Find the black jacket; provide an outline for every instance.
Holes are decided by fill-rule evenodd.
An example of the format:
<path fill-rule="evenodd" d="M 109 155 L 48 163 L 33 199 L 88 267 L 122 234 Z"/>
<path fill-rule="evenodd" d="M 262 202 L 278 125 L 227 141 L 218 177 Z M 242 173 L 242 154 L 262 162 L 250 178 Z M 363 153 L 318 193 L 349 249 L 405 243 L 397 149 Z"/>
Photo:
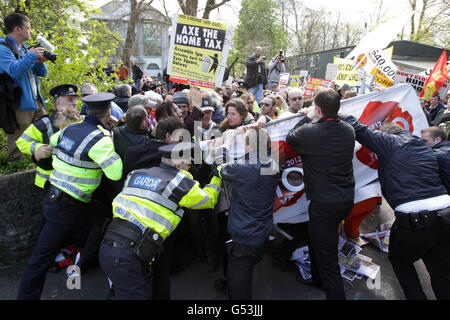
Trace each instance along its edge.
<path fill-rule="evenodd" d="M 137 145 L 145 142 L 148 138 L 146 130 L 140 130 L 131 128 L 126 125 L 122 125 L 124 126 L 117 127 L 113 129 L 113 140 L 116 153 L 118 153 L 122 160 L 124 158 L 128 148 L 131 146 Z"/>
<path fill-rule="evenodd" d="M 413 201 L 425 199 L 447 194 L 447 192 L 441 181 L 439 174 L 437 156 L 421 139 L 404 130 L 391 134 L 371 129 L 358 121 L 352 116 L 342 116 L 343 120 L 347 121 L 354 128 L 357 141 L 378 155 L 378 174 L 383 195 L 389 204 L 393 209 L 402 204 Z"/>
<path fill-rule="evenodd" d="M 450 194 L 450 142 L 448 141 L 443 141 L 437 144 L 432 148 L 436 155 L 437 155 L 439 166 L 439 171 L 441 179 L 443 183 L 447 190 L 447 193 Z"/>
<path fill-rule="evenodd" d="M 131 97 L 117 97 L 112 101 L 114 102 L 121 108 L 123 112 L 127 112 L 128 108 L 128 102 L 130 98 Z M 120 120 L 119 118 L 118 120 Z"/>
<path fill-rule="evenodd" d="M 125 156 L 123 159 L 124 169 L 124 177 L 130 172 L 134 170 L 146 168 L 159 165 L 161 161 L 161 153 L 158 149 L 162 146 L 168 144 L 162 141 L 153 138 L 145 140 L 147 141 L 138 145 L 134 145 L 129 147 Z"/>
<path fill-rule="evenodd" d="M 20 102 L 22 91 L 20 87 L 5 73 L 0 76 L 0 128 L 3 128 L 6 134 L 11 134 L 15 132 L 19 127 L 16 120 L 15 112 L 20 106 Z"/>
<path fill-rule="evenodd" d="M 134 80 L 138 80 L 142 79 L 142 78 L 144 74 L 142 70 L 138 65 L 133 65 L 131 69 L 132 69 L 132 79 Z"/>
<path fill-rule="evenodd" d="M 351 126 L 341 120 L 336 116 L 330 116 L 321 119 L 316 123 L 309 123 L 312 121 L 308 117 L 304 117 L 287 135 L 286 140 L 292 147 L 296 151 L 300 154 L 303 162 L 305 190 L 307 199 L 314 201 L 325 203 L 340 203 L 354 201 L 354 188 L 355 184 L 352 161 L 354 152 L 355 138 L 355 133 Z"/>
<path fill-rule="evenodd" d="M 273 227 L 273 214 L 276 189 L 278 185 L 278 173 L 268 174 L 262 174 L 261 168 L 268 169 L 275 163 L 271 160 L 264 164 L 256 157 L 256 153 L 246 154 L 245 163 L 241 164 L 236 164 L 232 163 L 224 165 L 220 171 L 220 174 L 228 189 L 231 189 L 231 201 L 227 227 L 228 232 L 233 240 L 238 243 L 251 246 L 256 246 L 264 244 L 271 232 Z"/>
<path fill-rule="evenodd" d="M 431 123 L 432 126 L 435 126 L 439 124 L 439 121 L 446 108 L 442 103 L 440 103 L 434 107 L 429 111 L 431 118 L 432 122 Z"/>
<path fill-rule="evenodd" d="M 248 57 L 246 63 L 247 71 L 245 81 L 248 85 L 251 89 L 251 87 L 255 87 L 257 84 L 262 83 L 263 85 L 263 89 L 267 84 L 267 75 L 264 61 L 259 63 L 259 64 L 256 62 L 257 60 L 254 54 L 252 56 Z M 260 67 L 260 74 L 261 78 L 259 80 L 258 75 L 258 66 Z"/>

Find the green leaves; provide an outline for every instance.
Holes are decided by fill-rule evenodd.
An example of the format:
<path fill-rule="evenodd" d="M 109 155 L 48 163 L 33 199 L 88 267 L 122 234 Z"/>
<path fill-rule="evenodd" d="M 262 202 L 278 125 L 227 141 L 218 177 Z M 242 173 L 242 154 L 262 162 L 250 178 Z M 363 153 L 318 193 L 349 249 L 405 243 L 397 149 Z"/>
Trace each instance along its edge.
<path fill-rule="evenodd" d="M 26 44 L 36 45 L 36 35 L 43 35 L 55 48 L 55 52 L 58 56 L 55 65 L 47 60 L 46 64 L 49 70 L 46 77 L 40 79 L 40 88 L 49 113 L 54 110 L 54 99 L 48 94 L 51 88 L 60 84 L 69 83 L 77 85 L 79 88 L 86 82 L 95 84 L 100 92 L 110 90 L 114 85 L 113 76 L 107 77 L 103 70 L 107 67 L 108 57 L 114 55 L 119 44 L 120 35 L 109 30 L 104 23 L 96 20 L 87 19 L 83 20 L 75 17 L 90 17 L 91 12 L 84 1 L 72 0 L 63 0 L 59 1 L 49 0 L 33 0 L 29 1 L 17 0 L 0 0 L 0 13 L 2 18 L 12 12 L 19 10 L 29 18 L 33 32 L 32 39 Z M 0 174 L 4 174 L 27 169 L 34 166 L 26 156 L 20 163 L 12 164 L 6 164 L 6 136 L 0 129 Z M 71 10 L 66 10 L 69 6 Z M 1 31 L 0 36 L 4 36 Z"/>
<path fill-rule="evenodd" d="M 236 48 L 244 57 L 253 53 L 255 47 L 259 45 L 263 47 L 263 54 L 269 57 L 276 55 L 281 47 L 285 49 L 288 41 L 287 34 L 283 29 L 280 13 L 274 0 L 243 0 L 241 9 L 239 13 L 239 23 L 234 35 L 234 41 Z"/>
<path fill-rule="evenodd" d="M 80 87 L 84 82 L 94 83 L 100 91 L 109 90 L 114 84 L 103 72 L 107 65 L 108 57 L 114 55 L 119 43 L 116 39 L 121 38 L 118 34 L 111 32 L 103 23 L 96 20 L 87 19 L 92 13 L 84 1 L 70 0 L 57 1 L 49 0 L 35 0 L 29 1 L 29 6 L 25 7 L 25 1 L 11 1 L 9 8 L 1 10 L 2 15 L 10 14 L 17 5 L 25 9 L 26 14 L 29 18 L 33 32 L 33 39 L 29 41 L 29 45 L 36 44 L 35 37 L 40 34 L 47 38 L 55 47 L 55 52 L 58 56 L 56 63 L 46 62 L 49 71 L 45 79 L 41 79 L 41 90 L 47 105 L 51 108 L 53 104 L 53 100 L 48 93 L 51 88 L 57 85 L 65 83 L 71 83 Z"/>

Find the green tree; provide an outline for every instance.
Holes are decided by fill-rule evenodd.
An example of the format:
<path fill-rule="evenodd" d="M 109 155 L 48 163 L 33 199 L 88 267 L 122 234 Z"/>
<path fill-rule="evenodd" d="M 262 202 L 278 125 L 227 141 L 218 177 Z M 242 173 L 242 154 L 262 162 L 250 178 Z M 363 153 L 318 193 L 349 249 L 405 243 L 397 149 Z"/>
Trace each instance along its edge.
<path fill-rule="evenodd" d="M 281 16 L 274 0 L 243 0 L 241 9 L 239 13 L 239 23 L 235 31 L 233 39 L 237 50 L 245 57 L 253 53 L 256 46 L 261 46 L 263 49 L 263 54 L 269 57 L 275 56 L 281 48 L 285 51 L 288 44 L 287 34 L 284 30 L 281 20 Z"/>
<path fill-rule="evenodd" d="M 113 55 L 119 44 L 120 35 L 112 32 L 101 22 L 88 18 L 94 12 L 91 1 L 69 0 L 56 1 L 48 0 L 16 0 L 8 1 L 0 0 L 0 10 L 1 18 L 12 12 L 19 12 L 27 16 L 30 20 L 33 32 L 32 38 L 26 45 L 36 45 L 36 35 L 42 35 L 54 45 L 57 58 L 56 63 L 46 62 L 49 70 L 48 75 L 40 81 L 41 85 L 41 91 L 48 106 L 51 110 L 54 102 L 48 95 L 49 90 L 54 86 L 65 83 L 71 83 L 80 86 L 86 82 L 94 83 L 101 92 L 110 89 L 114 84 L 111 78 L 107 78 L 103 70 L 107 67 L 108 57 Z"/>
<path fill-rule="evenodd" d="M 33 32 L 32 39 L 26 44 L 29 46 L 37 44 L 36 35 L 42 35 L 54 45 L 57 58 L 56 63 L 46 62 L 49 70 L 48 75 L 40 80 L 41 92 L 47 106 L 47 111 L 52 112 L 54 105 L 53 99 L 49 95 L 49 90 L 58 84 L 71 83 L 80 87 L 85 82 L 94 83 L 100 91 L 105 91 L 111 88 L 114 84 L 111 78 L 107 78 L 103 70 L 107 65 L 108 57 L 113 55 L 119 43 L 120 35 L 111 32 L 103 23 L 96 20 L 89 19 L 90 14 L 99 11 L 93 11 L 89 1 L 67 0 L 54 1 L 50 0 L 0 0 L 0 18 L 2 23 L 5 16 L 12 12 L 19 12 L 27 16 L 30 20 Z M 21 161 L 14 163 L 7 163 L 6 135 L 0 129 L 0 174 L 6 174 L 29 169 L 35 167 L 29 156 L 24 156 Z M 1 29 L 0 36 L 4 36 Z"/>

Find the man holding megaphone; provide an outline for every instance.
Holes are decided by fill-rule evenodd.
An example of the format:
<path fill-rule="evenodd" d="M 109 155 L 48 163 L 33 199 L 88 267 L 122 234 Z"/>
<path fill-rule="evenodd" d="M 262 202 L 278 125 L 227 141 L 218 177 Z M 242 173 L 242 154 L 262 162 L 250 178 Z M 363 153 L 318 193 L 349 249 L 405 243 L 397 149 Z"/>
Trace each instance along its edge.
<path fill-rule="evenodd" d="M 13 162 L 21 159 L 22 154 L 15 144 L 16 140 L 20 137 L 25 129 L 33 122 L 39 119 L 46 114 L 44 101 L 40 91 L 39 81 L 38 77 L 42 77 L 46 75 L 48 71 L 47 67 L 44 62 L 48 60 L 44 55 L 44 48 L 37 46 L 29 48 L 23 43 L 30 39 L 32 32 L 29 19 L 25 16 L 19 13 L 10 13 L 3 19 L 6 38 L 0 38 L 0 76 L 2 83 L 8 83 L 12 85 L 2 87 L 11 88 L 15 87 L 15 93 L 20 92 L 20 95 L 16 94 L 14 99 L 3 99 L 4 97 L 13 96 L 11 92 L 0 91 L 0 97 L 9 104 L 5 107 L 12 109 L 15 116 L 16 123 L 11 130 L 4 130 L 8 135 L 7 143 L 8 145 L 8 162 Z"/>

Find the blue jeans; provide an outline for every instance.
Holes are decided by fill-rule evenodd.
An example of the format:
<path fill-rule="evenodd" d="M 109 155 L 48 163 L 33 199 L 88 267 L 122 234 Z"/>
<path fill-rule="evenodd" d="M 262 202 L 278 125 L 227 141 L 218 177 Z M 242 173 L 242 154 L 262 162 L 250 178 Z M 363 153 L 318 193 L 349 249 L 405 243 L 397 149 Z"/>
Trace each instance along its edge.
<path fill-rule="evenodd" d="M 258 104 L 260 103 L 262 99 L 263 86 L 262 84 L 258 84 L 255 86 L 250 88 L 248 91 L 250 93 L 254 96 L 256 101 Z"/>

